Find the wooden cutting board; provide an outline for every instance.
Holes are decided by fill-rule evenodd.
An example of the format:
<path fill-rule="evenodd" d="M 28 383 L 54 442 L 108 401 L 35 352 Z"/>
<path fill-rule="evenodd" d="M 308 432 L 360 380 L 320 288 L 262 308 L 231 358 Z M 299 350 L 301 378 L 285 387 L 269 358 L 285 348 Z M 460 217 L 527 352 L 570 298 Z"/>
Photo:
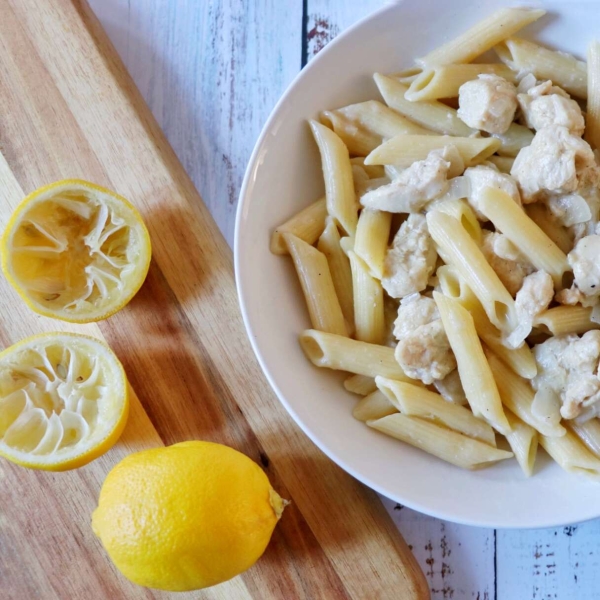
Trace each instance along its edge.
<path fill-rule="evenodd" d="M 292 500 L 263 558 L 246 574 L 210 590 L 171 597 L 238 599 L 422 599 L 430 597 L 423 574 L 374 493 L 352 479 L 325 457 L 299 430 L 271 392 L 249 347 L 238 308 L 234 283 L 231 252 L 86 3 L 75 0 L 0 0 L 0 226 L 5 227 L 9 215 L 24 195 L 42 185 L 62 178 L 83 178 L 115 190 L 131 200 L 143 214 L 153 241 L 153 260 L 146 284 L 127 308 L 99 325 L 73 326 L 30 313 L 4 279 L 0 279 L 0 344 L 4 347 L 36 332 L 58 330 L 82 331 L 106 340 L 121 358 L 138 398 L 134 398 L 128 426 L 120 442 L 105 456 L 77 471 L 56 474 L 30 471 L 0 460 L 0 596 L 6 600 L 164 598 L 171 595 L 133 586 L 114 569 L 91 530 L 90 519 L 102 481 L 110 468 L 130 451 L 196 438 L 224 442 L 248 454 L 262 465 L 280 494 Z"/>

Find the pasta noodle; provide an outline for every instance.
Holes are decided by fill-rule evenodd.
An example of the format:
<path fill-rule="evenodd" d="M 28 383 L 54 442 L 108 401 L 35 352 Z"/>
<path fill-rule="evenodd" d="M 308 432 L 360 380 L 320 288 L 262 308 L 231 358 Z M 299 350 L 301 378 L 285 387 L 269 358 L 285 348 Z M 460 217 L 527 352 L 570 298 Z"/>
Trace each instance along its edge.
<path fill-rule="evenodd" d="M 526 476 L 529 477 L 533 474 L 533 469 L 537 453 L 538 443 L 538 434 L 536 430 L 522 421 L 509 411 L 504 411 L 511 427 L 511 432 L 506 434 L 506 438 L 521 468 Z"/>
<path fill-rule="evenodd" d="M 499 44 L 494 49 L 502 62 L 516 72 L 531 72 L 538 80 L 551 80 L 556 85 L 561 87 L 571 94 L 579 98 L 587 99 L 587 71 L 586 64 L 567 53 L 549 50 L 533 42 L 518 38 L 510 38 Z"/>
<path fill-rule="evenodd" d="M 477 334 L 492 351 L 508 366 L 517 374 L 526 379 L 532 379 L 537 373 L 537 366 L 532 353 L 527 344 L 523 342 L 518 348 L 509 348 L 503 344 L 501 332 L 490 322 L 481 304 L 472 291 L 451 267 L 445 266 L 438 268 L 437 272 L 440 286 L 444 295 L 457 301 L 466 309 L 473 318 Z"/>
<path fill-rule="evenodd" d="M 333 283 L 348 329 L 350 333 L 354 333 L 354 303 L 351 270 L 349 260 L 346 255 L 341 246 L 339 233 L 334 221 L 331 217 L 327 217 L 325 229 L 319 239 L 317 249 L 326 256 L 328 262 Z"/>
<path fill-rule="evenodd" d="M 541 325 L 545 326 L 552 335 L 577 334 L 581 334 L 593 329 L 600 329 L 600 325 L 591 321 L 592 307 L 577 306 L 558 306 L 542 312 L 534 321 L 534 325 L 539 327 Z"/>
<path fill-rule="evenodd" d="M 465 199 L 459 200 L 447 200 L 440 202 L 434 204 L 434 209 L 449 215 L 457 220 L 476 243 L 480 245 L 482 238 L 482 234 L 481 227 L 473 211 Z"/>
<path fill-rule="evenodd" d="M 354 235 L 358 218 L 358 207 L 356 201 L 351 167 L 348 150 L 340 138 L 332 131 L 323 125 L 311 120 L 311 128 L 321 154 L 322 165 L 325 182 L 327 210 L 344 232 L 350 235 Z"/>
<path fill-rule="evenodd" d="M 337 298 L 326 257 L 312 246 L 287 232 L 284 237 L 295 266 L 306 301 L 312 325 L 315 329 L 343 336 L 348 335 L 341 308 Z"/>
<path fill-rule="evenodd" d="M 527 25 L 537 20 L 545 14 L 545 10 L 537 9 L 515 8 L 503 8 L 494 13 L 476 24 L 457 38 L 436 49 L 417 61 L 419 65 L 439 65 L 455 63 L 468 63 L 503 40 L 512 35 Z"/>
<path fill-rule="evenodd" d="M 416 382 L 406 376 L 402 369 L 395 359 L 393 348 L 362 342 L 338 335 L 330 334 L 312 329 L 304 331 L 300 336 L 299 340 L 304 353 L 315 366 L 339 370 L 371 377 L 381 376 L 402 381 Z"/>
<path fill-rule="evenodd" d="M 563 437 L 548 437 L 543 435 L 539 436 L 539 442 L 549 455 L 565 470 L 569 472 L 583 475 L 600 481 L 600 459 L 590 452 L 574 433 L 568 431 Z"/>
<path fill-rule="evenodd" d="M 346 390 L 352 393 L 364 396 L 368 395 L 377 390 L 374 378 L 362 375 L 353 375 L 344 380 L 344 386 Z"/>
<path fill-rule="evenodd" d="M 552 276 L 556 286 L 561 286 L 564 273 L 570 269 L 565 255 L 539 227 L 524 212 L 507 193 L 497 189 L 487 188 L 482 192 L 480 202 L 480 210 L 491 220 L 495 227 L 505 235 L 528 259 L 537 269 L 545 271 Z"/>
<path fill-rule="evenodd" d="M 372 277 L 367 264 L 352 250 L 348 255 L 350 260 L 354 297 L 354 319 L 356 339 L 374 344 L 382 344 L 385 337 L 385 326 L 383 296 L 383 290 L 380 282 Z"/>
<path fill-rule="evenodd" d="M 365 158 L 365 165 L 373 164 L 394 165 L 402 167 L 408 167 L 414 162 L 426 158 L 430 151 L 443 148 L 449 145 L 454 145 L 461 155 L 466 166 L 472 166 L 484 161 L 499 148 L 500 142 L 494 138 L 472 138 L 428 135 L 429 136 L 401 134 L 392 138 L 375 149 Z"/>
<path fill-rule="evenodd" d="M 388 106 L 407 118 L 427 129 L 441 134 L 467 137 L 478 133 L 466 125 L 457 115 L 457 111 L 440 102 L 435 101 L 425 102 L 412 102 L 404 97 L 409 87 L 395 79 L 376 73 L 374 79 L 383 98 Z"/>
<path fill-rule="evenodd" d="M 586 128 L 586 139 L 594 149 L 600 149 L 600 42 L 594 41 L 590 46 L 588 52 L 587 77 L 587 105 Z"/>
<path fill-rule="evenodd" d="M 363 398 L 356 404 L 353 410 L 353 417 L 358 420 L 364 422 L 384 417 L 399 412 L 381 391 L 377 390 Z"/>
<path fill-rule="evenodd" d="M 513 456 L 511 452 L 504 451 L 469 437 L 419 418 L 396 413 L 376 420 L 367 421 L 367 425 L 379 431 L 425 451 L 454 465 L 468 469 L 478 469 Z"/>
<path fill-rule="evenodd" d="M 426 389 L 408 383 L 389 380 L 378 376 L 376 382 L 378 388 L 399 411 L 405 415 L 418 417 L 433 421 L 451 429 L 495 447 L 496 443 L 493 429 L 484 421 L 477 418 L 468 408 L 445 401 L 439 394 L 431 392 Z"/>
<path fill-rule="evenodd" d="M 530 145 L 533 139 L 534 135 L 529 129 L 519 124 L 513 123 L 505 133 L 501 134 L 493 134 L 494 139 L 496 139 L 501 143 L 497 150 L 498 154 L 502 156 L 512 158 L 516 157 L 520 150 L 525 147 Z"/>
<path fill-rule="evenodd" d="M 428 130 L 414 123 L 378 101 L 371 100 L 362 103 L 350 105 L 333 111 L 324 111 L 321 115 L 321 120 L 327 125 L 331 124 L 334 131 L 346 145 L 352 154 L 365 156 L 385 140 L 399 134 L 428 134 Z"/>
<path fill-rule="evenodd" d="M 572 231 L 561 225 L 559 221 L 552 216 L 545 204 L 538 202 L 528 204 L 525 208 L 526 213 L 546 235 L 549 238 L 558 246 L 563 253 L 568 253 L 572 248 L 574 244 L 574 237 Z"/>
<path fill-rule="evenodd" d="M 283 233 L 289 233 L 311 245 L 319 238 L 325 226 L 325 219 L 327 215 L 326 198 L 321 198 L 298 213 L 277 228 L 272 235 L 270 249 L 273 254 L 284 254 L 288 253 L 287 245 L 283 237 Z"/>
<path fill-rule="evenodd" d="M 501 156 L 491 155 L 487 160 L 492 163 L 497 167 L 499 171 L 503 173 L 510 174 L 511 169 L 514 162 L 514 158 L 507 156 Z"/>
<path fill-rule="evenodd" d="M 500 64 L 448 64 L 446 65 L 434 65 L 426 68 L 416 76 L 405 94 L 405 98 L 411 101 L 436 100 L 440 98 L 448 98 L 457 97 L 461 85 L 476 78 L 481 74 L 496 74 L 514 83 L 515 75 L 507 66 Z"/>
<path fill-rule="evenodd" d="M 486 260 L 476 243 L 458 221 L 454 218 L 437 210 L 433 210 L 426 215 L 430 233 L 438 248 L 438 252 L 445 262 L 454 267 L 460 276 L 473 291 L 481 303 L 488 317 L 493 324 L 504 333 L 508 334 L 517 327 L 517 317 L 513 299 Z"/>
<path fill-rule="evenodd" d="M 443 325 L 457 362 L 459 375 L 468 401 L 474 415 L 482 418 L 498 431 L 505 434 L 511 430 L 503 410 L 500 396 L 477 334 L 472 317 L 467 310 L 456 301 L 434 291 L 433 296 L 439 310 Z"/>
<path fill-rule="evenodd" d="M 534 428 L 542 435 L 552 437 L 560 437 L 565 435 L 566 429 L 560 424 L 554 425 L 541 418 L 535 416 L 531 409 L 534 397 L 533 390 L 528 382 L 517 375 L 489 350 L 485 348 L 485 353 L 499 391 L 502 402 L 507 408 L 524 422 Z"/>
<path fill-rule="evenodd" d="M 578 423 L 577 420 L 573 420 L 570 425 L 571 429 L 589 450 L 598 457 L 600 457 L 600 419 L 594 418 L 582 423 Z"/>
<path fill-rule="evenodd" d="M 385 257 L 387 250 L 391 224 L 391 213 L 381 211 L 373 209 L 365 208 L 361 211 L 358 223 L 354 246 L 354 251 L 365 263 L 368 266 L 370 274 L 377 279 L 381 280 L 383 276 L 383 270 Z"/>

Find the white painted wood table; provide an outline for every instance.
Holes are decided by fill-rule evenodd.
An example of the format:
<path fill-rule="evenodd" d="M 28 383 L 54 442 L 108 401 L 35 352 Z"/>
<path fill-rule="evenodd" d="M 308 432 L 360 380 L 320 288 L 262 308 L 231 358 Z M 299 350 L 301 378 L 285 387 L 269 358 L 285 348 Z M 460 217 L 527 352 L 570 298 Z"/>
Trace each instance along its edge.
<path fill-rule="evenodd" d="M 298 71 L 336 35 L 383 4 L 382 0 L 90 0 L 93 7 L 173 147 L 206 202 L 227 240 L 232 244 L 236 204 L 244 170 L 261 129 L 275 103 Z M 592 600 L 600 598 L 600 520 L 555 530 L 499 531 L 456 525 L 427 517 L 383 499 L 427 575 L 434 600 L 472 598 L 478 600 Z"/>

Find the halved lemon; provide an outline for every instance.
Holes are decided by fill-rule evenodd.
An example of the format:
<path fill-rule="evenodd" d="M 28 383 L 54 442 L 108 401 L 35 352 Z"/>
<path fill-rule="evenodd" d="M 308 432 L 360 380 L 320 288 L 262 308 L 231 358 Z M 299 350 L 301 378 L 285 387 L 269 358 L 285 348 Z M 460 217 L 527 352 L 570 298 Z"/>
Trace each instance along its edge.
<path fill-rule="evenodd" d="M 127 421 L 129 403 L 127 379 L 121 363 L 105 343 L 87 336 L 69 333 L 46 333 L 27 338 L 0 353 L 0 455 L 20 465 L 32 468 L 59 471 L 80 467 L 106 452 L 117 441 Z"/>
<path fill-rule="evenodd" d="M 86 323 L 107 318 L 127 304 L 140 288 L 148 272 L 151 256 L 151 245 L 148 232 L 140 214 L 127 200 L 111 191 L 81 180 L 65 180 L 41 188 L 26 197 L 16 209 L 10 219 L 2 239 L 2 268 L 7 279 L 31 308 L 42 315 L 76 323 Z"/>

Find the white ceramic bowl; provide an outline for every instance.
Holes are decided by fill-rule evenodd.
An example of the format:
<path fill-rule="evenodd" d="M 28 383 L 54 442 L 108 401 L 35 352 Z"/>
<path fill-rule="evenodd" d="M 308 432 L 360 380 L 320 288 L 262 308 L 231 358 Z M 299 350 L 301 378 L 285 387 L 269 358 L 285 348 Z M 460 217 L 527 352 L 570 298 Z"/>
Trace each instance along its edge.
<path fill-rule="evenodd" d="M 372 430 L 350 416 L 356 398 L 342 388 L 340 374 L 315 368 L 303 355 L 297 341 L 298 333 L 311 326 L 290 257 L 274 256 L 269 251 L 269 237 L 275 227 L 324 192 L 319 156 L 305 121 L 324 109 L 379 97 L 371 76 L 374 71 L 393 72 L 411 65 L 412 60 L 459 33 L 500 6 L 517 4 L 503 0 L 407 0 L 387 6 L 350 29 L 325 48 L 299 75 L 277 105 L 264 128 L 248 166 L 238 206 L 235 241 L 236 276 L 243 315 L 251 342 L 269 382 L 288 411 L 308 436 L 337 464 L 374 490 L 413 509 L 451 521 L 487 527 L 547 527 L 590 519 L 600 515 L 600 485 L 564 472 L 541 452 L 533 478 L 526 479 L 514 460 L 477 472 L 464 471 Z M 551 13 L 527 30 L 527 35 L 583 57 L 587 43 L 599 34 L 600 6 L 599 2 L 558 0 L 534 3 L 547 8 Z"/>

